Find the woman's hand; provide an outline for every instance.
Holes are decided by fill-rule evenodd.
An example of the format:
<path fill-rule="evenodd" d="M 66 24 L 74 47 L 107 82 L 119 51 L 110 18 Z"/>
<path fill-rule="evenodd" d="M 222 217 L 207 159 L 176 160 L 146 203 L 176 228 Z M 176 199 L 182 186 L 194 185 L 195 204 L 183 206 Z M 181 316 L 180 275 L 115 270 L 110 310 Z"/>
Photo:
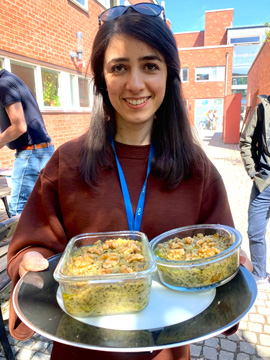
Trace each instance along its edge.
<path fill-rule="evenodd" d="M 31 252 L 28 252 L 24 255 L 19 267 L 19 274 L 21 278 L 27 271 L 41 271 L 46 269 L 49 265 L 49 264 L 48 260 L 43 257 L 39 252 L 33 251 L 29 251 Z"/>
<path fill-rule="evenodd" d="M 251 273 L 253 269 L 253 265 L 252 263 L 249 259 L 244 251 L 245 250 L 240 249 L 240 263 L 244 266 L 245 266 Z"/>

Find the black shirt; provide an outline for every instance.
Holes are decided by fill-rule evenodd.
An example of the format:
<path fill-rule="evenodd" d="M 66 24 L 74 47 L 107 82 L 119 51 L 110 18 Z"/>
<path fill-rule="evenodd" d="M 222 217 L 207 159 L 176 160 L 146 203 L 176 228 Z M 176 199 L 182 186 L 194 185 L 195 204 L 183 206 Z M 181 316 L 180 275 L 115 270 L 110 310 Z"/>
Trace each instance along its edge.
<path fill-rule="evenodd" d="M 24 146 L 42 143 L 51 141 L 51 139 L 47 132 L 39 107 L 33 94 L 24 82 L 17 76 L 4 69 L 0 71 L 0 128 L 1 132 L 5 131 L 11 124 L 9 119 L 5 110 L 6 106 L 17 102 L 21 102 L 24 112 L 25 119 L 27 126 L 27 132 L 23 134 L 18 138 L 11 142 L 6 144 L 10 149 L 19 149 Z"/>

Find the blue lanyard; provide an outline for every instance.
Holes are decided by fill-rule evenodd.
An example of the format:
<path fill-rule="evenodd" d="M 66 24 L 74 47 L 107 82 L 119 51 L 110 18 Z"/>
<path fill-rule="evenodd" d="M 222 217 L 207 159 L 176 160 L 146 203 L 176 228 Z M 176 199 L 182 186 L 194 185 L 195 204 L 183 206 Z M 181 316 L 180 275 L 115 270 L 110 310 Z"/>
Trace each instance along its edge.
<path fill-rule="evenodd" d="M 128 190 L 124 175 L 116 153 L 114 143 L 114 141 L 111 137 L 111 143 L 114 153 L 117 165 L 121 186 L 125 205 L 128 223 L 129 229 L 131 231 L 139 231 L 140 229 L 142 218 L 144 206 L 145 197 L 147 181 L 151 166 L 151 161 L 154 154 L 153 146 L 151 143 L 148 162 L 146 179 L 142 188 L 137 207 L 137 208 L 134 220 L 132 206 Z"/>

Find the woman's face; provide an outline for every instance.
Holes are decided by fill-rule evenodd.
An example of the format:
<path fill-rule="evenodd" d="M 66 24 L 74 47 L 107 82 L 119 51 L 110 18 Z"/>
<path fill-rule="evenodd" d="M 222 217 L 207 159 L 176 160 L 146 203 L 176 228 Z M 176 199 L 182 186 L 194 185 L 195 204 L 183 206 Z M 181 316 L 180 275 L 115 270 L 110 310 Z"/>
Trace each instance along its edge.
<path fill-rule="evenodd" d="M 156 112 L 163 101 L 165 95 L 167 75 L 167 66 L 162 55 L 148 45 L 129 36 L 121 35 L 114 35 L 111 39 L 105 53 L 104 64 L 104 73 L 109 99 L 116 112 L 116 117 L 117 125 L 132 124 L 136 125 L 145 123 L 152 124 Z"/>

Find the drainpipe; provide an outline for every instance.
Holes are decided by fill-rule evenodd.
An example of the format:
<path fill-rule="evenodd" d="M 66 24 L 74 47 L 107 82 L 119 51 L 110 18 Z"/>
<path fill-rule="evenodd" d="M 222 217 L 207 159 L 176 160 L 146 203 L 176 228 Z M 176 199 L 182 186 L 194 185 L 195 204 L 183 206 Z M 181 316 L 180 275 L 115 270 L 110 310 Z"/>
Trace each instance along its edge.
<path fill-rule="evenodd" d="M 228 51 L 226 54 L 226 58 L 225 73 L 225 95 L 224 95 L 226 98 L 227 94 L 227 85 L 228 69 Z"/>

